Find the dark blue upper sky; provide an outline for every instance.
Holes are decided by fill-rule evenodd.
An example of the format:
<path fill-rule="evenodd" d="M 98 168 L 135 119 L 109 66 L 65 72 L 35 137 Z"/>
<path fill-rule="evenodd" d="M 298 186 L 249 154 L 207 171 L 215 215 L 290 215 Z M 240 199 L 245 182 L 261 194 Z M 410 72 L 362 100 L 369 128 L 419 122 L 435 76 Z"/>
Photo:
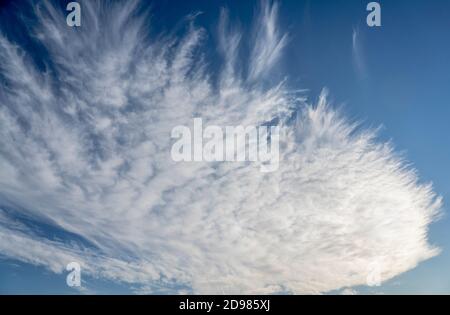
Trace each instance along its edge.
<path fill-rule="evenodd" d="M 282 78 L 287 75 L 289 85 L 296 88 L 310 90 L 306 93 L 313 102 L 324 87 L 328 88 L 334 105 L 343 105 L 343 111 L 356 120 L 363 121 L 364 126 L 375 127 L 382 126 L 380 137 L 384 139 L 392 139 L 395 145 L 417 169 L 423 182 L 432 181 L 436 192 L 444 197 L 444 211 L 450 195 L 450 175 L 448 163 L 450 159 L 449 121 L 450 113 L 450 2 L 446 0 L 403 0 L 379 1 L 382 9 L 382 27 L 369 28 L 366 23 L 366 6 L 369 1 L 353 0 L 317 0 L 309 1 L 294 0 L 280 2 L 280 22 L 283 29 L 289 31 L 289 43 L 281 60 L 281 65 L 274 76 Z M 238 21 L 242 29 L 250 28 L 256 1 L 213 1 L 209 0 L 183 1 L 160 0 L 152 4 L 152 26 L 155 33 L 177 30 L 177 25 L 182 17 L 194 12 L 203 12 L 197 18 L 196 23 L 204 27 L 208 32 L 212 56 L 215 48 L 217 20 L 221 7 L 229 8 L 231 21 Z M 443 217 L 431 226 L 430 242 L 442 248 L 441 254 L 378 288 L 358 288 L 364 292 L 407 293 L 450 293 L 450 220 L 445 212 Z M 56 276 L 37 268 L 5 260 L 0 262 L 0 293 L 72 293 L 65 285 L 63 276 Z M 4 2 L 1 17 L 10 16 L 12 8 L 21 9 L 20 5 Z M 128 292 L 126 288 L 106 286 L 91 279 L 92 287 L 110 288 L 110 292 Z M 16 34 L 9 23 L 10 37 L 17 36 L 17 41 L 27 41 Z M 5 21 L 11 23 L 13 17 L 0 21 L 4 30 Z M 214 67 L 214 56 L 210 64 Z"/>

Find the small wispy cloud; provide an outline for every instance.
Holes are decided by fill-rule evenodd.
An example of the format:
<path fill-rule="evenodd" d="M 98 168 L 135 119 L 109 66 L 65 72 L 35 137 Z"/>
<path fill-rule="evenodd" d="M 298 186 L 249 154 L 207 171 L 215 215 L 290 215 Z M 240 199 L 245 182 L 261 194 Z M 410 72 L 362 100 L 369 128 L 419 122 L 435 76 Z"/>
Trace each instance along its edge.
<path fill-rule="evenodd" d="M 354 28 L 352 34 L 352 55 L 354 67 L 357 75 L 361 78 L 366 78 L 368 74 L 367 69 L 364 58 L 362 46 L 360 37 L 360 33 L 359 28 Z"/>
<path fill-rule="evenodd" d="M 252 54 L 250 60 L 249 79 L 256 80 L 273 68 L 273 67 L 279 59 L 281 55 L 281 53 L 287 42 L 287 34 L 280 32 L 277 25 L 278 11 L 278 4 L 267 5 L 267 2 L 260 2 L 262 3 L 258 18 L 254 26 L 254 40 Z"/>
<path fill-rule="evenodd" d="M 442 206 L 430 185 L 419 184 L 416 172 L 408 168 L 389 143 L 378 142 L 374 130 L 362 131 L 328 104 L 325 92 L 316 104 L 305 104 L 281 83 L 268 88 L 260 83 L 280 57 L 287 38 L 277 25 L 277 4 L 262 3 L 248 55 L 237 58 L 243 31 L 231 26 L 226 11 L 222 12 L 219 25 L 220 43 L 224 64 L 217 83 L 213 81 L 201 53 L 207 32 L 190 20 L 183 35 L 148 38 L 147 16 L 139 13 L 139 2 L 82 1 L 83 23 L 79 30 L 66 27 L 63 13 L 45 1 L 35 5 L 34 39 L 46 48 L 53 71 L 40 72 L 30 57 L 30 52 L 0 35 L 0 74 L 5 82 L 0 89 L 0 251 L 3 255 L 61 272 L 70 261 L 80 262 L 84 274 L 128 283 L 141 292 L 153 292 L 162 288 L 199 293 L 318 293 L 366 283 L 368 265 L 376 261 L 380 268 L 380 279 L 384 281 L 410 269 L 439 252 L 427 242 L 427 229 Z M 201 116 L 204 122 L 213 125 L 262 125 L 277 118 L 287 131 L 280 141 L 280 169 L 270 175 L 261 173 L 257 167 L 243 163 L 175 163 L 170 159 L 171 129 L 179 125 L 190 125 L 194 116 Z M 16 219 L 20 213 L 74 237 L 51 238 Z M 248 71 L 239 71 L 239 62 L 248 65 Z M 357 32 L 354 32 L 354 47 L 357 47 Z"/>
<path fill-rule="evenodd" d="M 358 292 L 355 290 L 351 288 L 346 288 L 339 293 L 342 295 L 358 295 Z"/>

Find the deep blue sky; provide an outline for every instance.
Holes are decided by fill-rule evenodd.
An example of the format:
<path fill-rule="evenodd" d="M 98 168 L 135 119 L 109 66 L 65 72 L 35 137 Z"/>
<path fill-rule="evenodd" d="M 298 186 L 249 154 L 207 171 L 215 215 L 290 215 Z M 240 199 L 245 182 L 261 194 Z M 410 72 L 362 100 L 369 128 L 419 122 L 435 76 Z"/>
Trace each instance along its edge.
<path fill-rule="evenodd" d="M 392 139 L 395 145 L 417 169 L 423 181 L 432 181 L 436 191 L 444 197 L 444 211 L 450 195 L 449 163 L 450 158 L 449 121 L 450 111 L 450 2 L 446 0 L 402 0 L 380 1 L 382 9 L 382 27 L 369 28 L 366 24 L 366 6 L 369 1 L 353 0 L 319 0 L 307 1 L 282 1 L 280 8 L 280 22 L 283 29 L 289 31 L 290 39 L 276 76 L 288 78 L 288 84 L 295 88 L 308 89 L 308 97 L 314 101 L 322 88 L 327 87 L 334 104 L 341 105 L 348 116 L 363 121 L 364 126 L 381 127 L 380 138 Z M 379 288 L 358 288 L 361 292 L 408 293 L 450 293 L 450 220 L 445 212 L 443 218 L 431 226 L 430 235 L 431 243 L 442 248 L 441 255 L 390 281 Z M 208 42 L 214 55 L 215 30 L 221 6 L 229 8 L 232 21 L 239 21 L 242 30 L 250 28 L 256 1 L 173 1 L 163 0 L 152 4 L 152 22 L 153 32 L 174 30 L 181 18 L 192 12 L 203 12 L 195 21 L 209 32 Z M 65 285 L 65 275 L 55 275 L 43 269 L 8 260 L 0 260 L 0 293 L 78 293 Z M 91 288 L 107 293 L 130 293 L 125 287 L 85 278 Z M 359 71 L 355 63 L 352 41 L 353 31 L 358 32 L 358 47 L 364 71 Z M 3 3 L 1 16 L 10 15 L 11 6 Z M 13 32 L 10 23 L 11 36 L 19 36 Z M 4 30 L 6 19 L 0 22 Z M 210 63 L 214 66 L 214 56 Z"/>

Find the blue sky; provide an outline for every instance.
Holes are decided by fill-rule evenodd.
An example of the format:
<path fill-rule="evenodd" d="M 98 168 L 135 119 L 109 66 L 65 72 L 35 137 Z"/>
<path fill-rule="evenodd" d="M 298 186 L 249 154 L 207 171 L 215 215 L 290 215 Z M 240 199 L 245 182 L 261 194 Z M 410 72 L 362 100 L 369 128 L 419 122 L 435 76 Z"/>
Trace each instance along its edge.
<path fill-rule="evenodd" d="M 356 286 L 354 290 L 364 293 L 406 293 L 413 294 L 450 293 L 450 221 L 447 214 L 447 201 L 450 196 L 450 178 L 449 174 L 450 144 L 447 135 L 450 131 L 448 120 L 450 113 L 450 62 L 450 2 L 443 0 L 424 1 L 412 0 L 380 1 L 382 12 L 382 26 L 370 28 L 366 25 L 366 1 L 348 0 L 325 0 L 303 1 L 296 0 L 280 2 L 278 23 L 280 28 L 288 32 L 288 41 L 276 68 L 269 77 L 262 80 L 268 84 L 285 79 L 286 84 L 294 89 L 307 89 L 306 95 L 311 102 L 316 102 L 322 89 L 327 87 L 333 106 L 341 106 L 344 115 L 351 120 L 362 121 L 362 128 L 371 128 L 380 126 L 379 139 L 393 141 L 396 151 L 401 153 L 417 170 L 421 182 L 432 182 L 434 191 L 444 198 L 443 214 L 440 220 L 428 226 L 430 244 L 440 247 L 442 251 L 439 255 L 421 263 L 415 268 L 393 278 L 379 287 Z M 195 24 L 206 29 L 206 48 L 204 52 L 212 73 L 218 71 L 220 61 L 217 55 L 217 34 L 218 18 L 222 7 L 228 8 L 231 23 L 245 31 L 251 31 L 258 2 L 250 1 L 203 1 L 172 1 L 144 2 L 151 10 L 150 33 L 154 35 L 163 33 L 182 34 L 185 30 L 180 21 L 191 13 L 202 12 L 195 19 Z M 65 286 L 65 272 L 58 274 L 7 256 L 0 256 L 0 293 L 38 293 L 75 294 L 81 291 Z M 124 283 L 83 275 L 83 281 L 89 289 L 88 293 L 132 293 L 134 286 Z M 40 230 L 46 237 L 71 241 L 77 237 L 53 230 L 38 220 L 34 222 L 25 222 L 12 210 L 12 216 L 28 226 Z M 8 21 L 14 21 L 14 16 L 0 22 L 1 28 L 7 37 L 23 45 L 34 45 L 27 36 L 19 35 L 25 29 L 20 27 L 13 31 Z M 1 5 L 1 18 L 16 10 L 23 10 L 32 18 L 28 7 L 7 3 Z M 32 58 L 45 60 L 51 56 L 35 48 Z M 0 191 L 0 202 L 6 203 L 8 195 Z M 250 40 L 244 35 L 244 51 L 252 48 L 245 46 Z"/>

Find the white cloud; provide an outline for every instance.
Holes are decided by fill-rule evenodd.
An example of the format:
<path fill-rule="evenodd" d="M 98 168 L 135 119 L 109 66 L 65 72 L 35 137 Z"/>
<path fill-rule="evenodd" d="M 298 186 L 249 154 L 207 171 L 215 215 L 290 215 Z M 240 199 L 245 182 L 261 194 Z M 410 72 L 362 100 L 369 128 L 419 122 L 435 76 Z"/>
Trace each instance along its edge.
<path fill-rule="evenodd" d="M 351 288 L 346 288 L 339 293 L 342 295 L 358 295 L 358 292 L 355 290 Z"/>
<path fill-rule="evenodd" d="M 188 25 L 184 36 L 147 38 L 147 16 L 135 14 L 139 3 L 113 4 L 87 1 L 82 3 L 83 15 L 82 28 L 76 30 L 66 27 L 63 13 L 47 4 L 35 8 L 40 22 L 35 29 L 36 37 L 48 50 L 55 68 L 52 73 L 39 72 L 26 51 L 14 45 L 4 36 L 0 37 L 0 72 L 7 82 L 0 89 L 0 220 L 0 251 L 3 255 L 46 267 L 55 272 L 62 272 L 68 262 L 79 261 L 84 271 L 92 276 L 127 282 L 145 292 L 180 284 L 191 287 L 195 293 L 269 293 L 278 292 L 317 293 L 366 283 L 368 268 L 375 260 L 380 267 L 381 280 L 390 279 L 438 253 L 427 241 L 427 229 L 442 204 L 429 185 L 420 185 L 414 170 L 409 169 L 388 143 L 379 143 L 373 130 L 360 131 L 327 103 L 325 92 L 316 105 L 306 104 L 281 84 L 268 89 L 257 84 L 279 57 L 286 40 L 276 25 L 276 7 L 264 2 L 257 24 L 252 51 L 244 62 L 250 69 L 246 78 L 237 69 L 237 52 L 241 36 L 237 29 L 230 29 L 224 12 L 219 27 L 225 66 L 218 87 L 213 84 L 204 61 L 199 56 L 207 32 L 193 24 Z M 279 171 L 269 174 L 261 173 L 256 165 L 235 163 L 175 163 L 170 159 L 171 129 L 178 125 L 190 125 L 194 116 L 202 116 L 204 123 L 218 125 L 256 125 L 270 121 L 278 115 L 287 132 L 281 139 Z M 94 247 L 85 247 L 77 243 L 46 238 L 12 220 L 5 207 L 10 207 L 66 231 L 80 235 Z"/>
<path fill-rule="evenodd" d="M 278 8 L 277 2 L 272 5 L 268 5 L 267 2 L 261 2 L 262 4 L 259 15 L 255 24 L 254 29 L 255 38 L 252 46 L 253 48 L 250 63 L 249 78 L 252 80 L 260 79 L 260 77 L 273 67 L 280 57 L 282 50 L 285 46 L 287 41 L 287 35 L 280 33 L 277 26 Z"/>
<path fill-rule="evenodd" d="M 361 42 L 361 35 L 359 29 L 360 28 L 354 28 L 352 34 L 352 55 L 354 67 L 357 75 L 361 78 L 366 78 L 367 76 L 367 67 L 364 58 L 363 52 L 363 48 Z"/>

